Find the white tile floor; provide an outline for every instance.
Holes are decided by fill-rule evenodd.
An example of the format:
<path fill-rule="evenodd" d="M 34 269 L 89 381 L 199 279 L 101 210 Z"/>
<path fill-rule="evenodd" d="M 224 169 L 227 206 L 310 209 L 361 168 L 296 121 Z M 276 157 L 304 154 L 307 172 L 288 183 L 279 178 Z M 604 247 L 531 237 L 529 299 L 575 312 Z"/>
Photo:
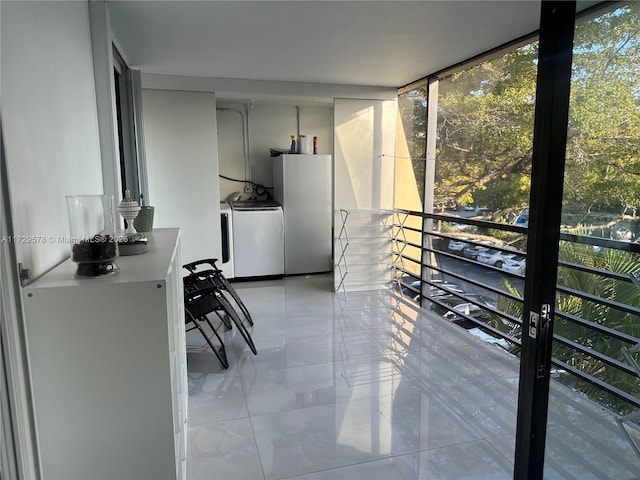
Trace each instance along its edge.
<path fill-rule="evenodd" d="M 189 411 L 188 480 L 319 480 L 512 479 L 518 376 L 518 363 L 511 355 L 468 334 L 465 330 L 399 300 L 392 291 L 357 292 L 346 296 L 332 292 L 332 276 L 321 275 L 264 282 L 238 283 L 234 285 L 256 319 L 252 332 L 259 354 L 254 356 L 234 331 L 225 333 L 231 367 L 223 371 L 196 331 L 188 333 Z M 554 384 L 551 405 L 546 477 L 556 479 L 598 479 L 629 480 L 640 475 L 640 463 L 609 416 L 582 397 Z"/>

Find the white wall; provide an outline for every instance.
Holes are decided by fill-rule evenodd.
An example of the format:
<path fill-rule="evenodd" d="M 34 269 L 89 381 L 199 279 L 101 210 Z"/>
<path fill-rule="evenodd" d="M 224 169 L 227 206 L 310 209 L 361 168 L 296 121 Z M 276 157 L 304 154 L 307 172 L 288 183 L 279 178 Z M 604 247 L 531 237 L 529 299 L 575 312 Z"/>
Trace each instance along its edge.
<path fill-rule="evenodd" d="M 215 95 L 208 92 L 192 92 L 143 89 L 144 125 L 150 197 L 155 208 L 154 219 L 154 228 L 179 226 L 182 230 L 182 256 L 185 263 L 205 258 L 220 258 L 221 251 L 218 174 L 217 133 Z"/>
<path fill-rule="evenodd" d="M 336 99 L 334 103 L 335 132 L 334 189 L 335 209 L 393 209 L 395 137 L 397 109 L 395 101 L 348 99 Z"/>
<path fill-rule="evenodd" d="M 344 216 L 339 210 L 388 210 L 393 208 L 394 195 L 395 141 L 397 110 L 396 100 L 335 99 L 334 104 L 335 133 L 334 180 L 334 257 L 338 264 L 334 271 L 334 288 L 343 288 L 347 290 L 388 283 L 391 279 L 391 265 L 385 260 L 379 264 L 379 258 L 391 258 L 391 242 L 386 239 L 388 231 L 360 225 L 376 225 L 383 220 L 381 216 L 353 213 L 348 217 L 350 225 L 349 230 L 351 234 L 375 238 L 380 235 L 381 241 L 359 245 L 356 240 L 345 254 L 366 255 L 371 263 L 358 266 L 352 264 L 346 277 L 342 278 L 347 269 L 342 256 L 346 243 L 341 235 Z"/>
<path fill-rule="evenodd" d="M 25 2 L 1 1 L 1 52 L 2 120 L 15 234 L 45 241 L 41 243 L 20 243 L 16 245 L 17 260 L 32 270 L 34 276 L 40 275 L 69 256 L 69 245 L 51 238 L 69 235 L 65 195 L 103 192 L 88 7 L 87 2 L 67 1 L 45 2 Z"/>
<path fill-rule="evenodd" d="M 290 144 L 290 135 L 297 135 L 297 110 L 295 105 L 288 104 L 264 103 L 247 104 L 218 100 L 217 105 L 219 158 L 220 164 L 220 173 L 229 177 L 249 180 L 268 187 L 273 185 L 273 160 L 270 156 L 270 148 L 288 148 Z M 333 109 L 331 104 L 322 106 L 299 106 L 300 134 L 307 134 L 310 144 L 314 135 L 319 137 L 319 154 L 333 154 Z M 221 199 L 225 200 L 230 193 L 243 190 L 243 184 L 220 179 Z M 237 112 L 241 112 L 247 119 L 247 132 L 249 144 L 247 178 L 245 175 L 243 134 L 242 125 L 243 117 Z"/>

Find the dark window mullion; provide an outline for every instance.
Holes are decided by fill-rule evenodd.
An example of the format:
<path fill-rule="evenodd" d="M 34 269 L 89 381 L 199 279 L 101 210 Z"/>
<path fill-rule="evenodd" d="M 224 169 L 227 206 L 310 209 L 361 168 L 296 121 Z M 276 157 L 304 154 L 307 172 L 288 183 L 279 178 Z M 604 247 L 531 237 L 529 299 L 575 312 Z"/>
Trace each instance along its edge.
<path fill-rule="evenodd" d="M 519 480 L 541 480 L 543 476 L 546 435 L 555 296 L 565 160 L 576 1 L 550 1 L 541 3 L 538 74 L 537 76 L 529 223 L 523 321 L 522 347 L 519 388 L 514 477 Z M 548 329 L 539 328 L 543 321 L 543 305 L 550 307 Z M 538 327 L 531 327 L 537 316 Z"/>

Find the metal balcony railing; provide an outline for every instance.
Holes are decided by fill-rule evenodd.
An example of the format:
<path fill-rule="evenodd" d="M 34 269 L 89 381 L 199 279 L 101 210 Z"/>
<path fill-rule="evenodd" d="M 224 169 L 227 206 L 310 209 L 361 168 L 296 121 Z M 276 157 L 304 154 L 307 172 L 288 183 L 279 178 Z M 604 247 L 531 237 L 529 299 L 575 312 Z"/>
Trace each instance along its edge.
<path fill-rule="evenodd" d="M 637 351 L 640 340 L 640 287 L 637 282 L 640 271 L 640 244 L 595 237 L 563 233 L 561 237 L 559 269 L 556 300 L 552 375 L 558 380 L 582 392 L 621 415 L 625 415 L 640 408 L 640 376 L 628 355 L 640 355 Z M 394 210 L 392 253 L 396 287 L 423 307 L 437 312 L 466 329 L 478 329 L 515 355 L 520 354 L 525 273 L 515 273 L 478 261 L 473 252 L 485 248 L 526 258 L 526 227 L 440 214 L 428 214 L 406 210 Z M 603 267 L 598 256 L 606 256 L 621 269 Z M 458 240 L 467 244 L 467 249 L 451 250 L 449 244 Z"/>

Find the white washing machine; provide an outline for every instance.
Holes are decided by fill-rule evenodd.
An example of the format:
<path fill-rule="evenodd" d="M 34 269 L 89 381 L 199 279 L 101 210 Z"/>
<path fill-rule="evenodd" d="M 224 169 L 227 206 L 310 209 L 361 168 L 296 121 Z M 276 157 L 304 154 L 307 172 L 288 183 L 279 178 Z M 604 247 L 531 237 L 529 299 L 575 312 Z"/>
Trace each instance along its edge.
<path fill-rule="evenodd" d="M 224 202 L 220 202 L 221 230 L 221 234 L 222 256 L 217 264 L 227 279 L 231 279 L 235 277 L 233 251 L 233 217 L 231 209 L 228 203 Z"/>
<path fill-rule="evenodd" d="M 233 247 L 234 269 L 235 278 L 278 276 L 284 276 L 284 221 L 282 207 L 275 201 L 231 201 L 233 224 Z"/>

